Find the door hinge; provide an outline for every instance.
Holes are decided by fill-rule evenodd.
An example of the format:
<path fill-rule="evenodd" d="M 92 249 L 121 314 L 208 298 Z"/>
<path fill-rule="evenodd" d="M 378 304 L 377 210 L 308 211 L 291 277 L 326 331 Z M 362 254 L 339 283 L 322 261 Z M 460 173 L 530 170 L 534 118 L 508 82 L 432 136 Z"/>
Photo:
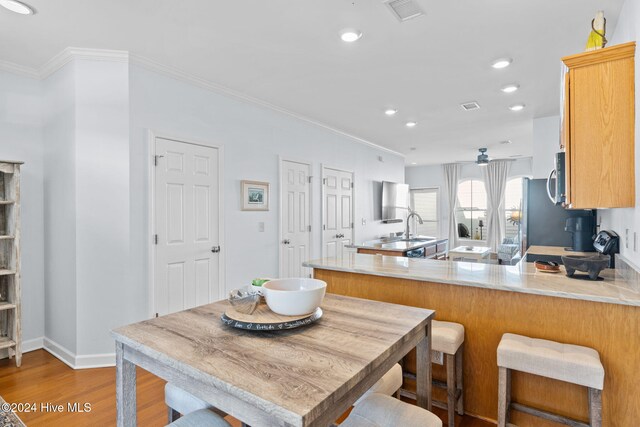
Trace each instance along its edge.
<path fill-rule="evenodd" d="M 311 233 L 311 227 L 309 224 L 307 228 L 309 233 L 310 231 Z"/>
<path fill-rule="evenodd" d="M 308 176 L 308 182 L 311 183 L 312 183 L 312 179 L 313 177 L 312 176 Z"/>
<path fill-rule="evenodd" d="M 157 245 L 158 243 L 158 234 L 155 234 L 153 240 L 154 244 Z"/>
<path fill-rule="evenodd" d="M 352 189 L 353 187 L 354 189 L 354 184 L 352 181 L 350 185 Z"/>
<path fill-rule="evenodd" d="M 327 225 L 323 224 L 323 230 L 326 230 L 326 226 Z"/>
<path fill-rule="evenodd" d="M 156 312 L 155 315 L 156 319 L 157 318 L 159 317 L 159 313 Z"/>
<path fill-rule="evenodd" d="M 324 184 L 322 185 L 327 185 L 327 178 L 323 178 L 322 183 Z"/>
<path fill-rule="evenodd" d="M 352 221 L 351 226 L 352 230 L 354 228 L 354 224 Z"/>

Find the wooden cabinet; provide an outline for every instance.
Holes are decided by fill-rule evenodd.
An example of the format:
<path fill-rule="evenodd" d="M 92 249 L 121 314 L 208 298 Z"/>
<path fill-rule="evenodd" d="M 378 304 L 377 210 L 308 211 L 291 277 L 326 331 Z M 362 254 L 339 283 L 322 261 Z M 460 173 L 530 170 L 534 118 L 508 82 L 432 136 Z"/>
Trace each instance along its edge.
<path fill-rule="evenodd" d="M 635 43 L 633 42 L 566 57 L 562 59 L 567 68 L 565 75 L 561 143 L 566 152 L 566 207 L 575 209 L 635 207 L 635 157 L 634 153 L 635 115 L 634 61 Z"/>
<path fill-rule="evenodd" d="M 20 168 L 21 162 L 5 161 L 0 161 L 0 349 L 8 349 L 9 357 L 15 357 L 16 366 L 21 366 L 22 349 L 21 326 L 21 303 L 20 238 Z"/>

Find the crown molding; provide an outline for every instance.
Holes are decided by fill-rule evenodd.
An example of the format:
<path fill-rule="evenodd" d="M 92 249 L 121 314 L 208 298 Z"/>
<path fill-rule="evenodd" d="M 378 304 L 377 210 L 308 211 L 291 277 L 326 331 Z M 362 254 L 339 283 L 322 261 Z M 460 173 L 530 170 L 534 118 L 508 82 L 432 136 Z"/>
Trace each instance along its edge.
<path fill-rule="evenodd" d="M 405 158 L 404 154 L 382 146 L 321 122 L 257 98 L 236 91 L 224 86 L 185 72 L 174 67 L 165 65 L 140 55 L 131 54 L 127 51 L 71 47 L 67 47 L 61 52 L 49 60 L 40 69 L 35 69 L 8 62 L 0 61 L 0 69 L 32 78 L 44 80 L 68 63 L 75 59 L 98 60 L 117 62 L 126 62 L 137 65 L 149 70 L 204 89 L 281 113 L 348 138 L 359 143 L 376 149 L 385 152 Z"/>
<path fill-rule="evenodd" d="M 83 48 L 68 47 L 45 63 L 39 70 L 39 75 L 41 79 L 45 79 L 74 59 L 89 60 L 96 60 L 116 62 L 129 62 L 129 53 L 126 51 Z"/>
<path fill-rule="evenodd" d="M 30 67 L 24 66 L 7 61 L 0 60 L 0 70 L 21 76 L 30 78 L 35 79 L 41 79 L 38 70 Z"/>

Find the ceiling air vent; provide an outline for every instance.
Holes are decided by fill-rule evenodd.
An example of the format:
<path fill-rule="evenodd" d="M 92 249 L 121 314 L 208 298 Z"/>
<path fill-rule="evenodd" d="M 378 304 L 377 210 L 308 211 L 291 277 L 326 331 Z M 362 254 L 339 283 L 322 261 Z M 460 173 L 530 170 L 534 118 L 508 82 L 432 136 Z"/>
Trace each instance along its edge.
<path fill-rule="evenodd" d="M 472 101 L 470 102 L 466 102 L 461 104 L 461 106 L 465 111 L 469 111 L 478 109 L 481 107 L 480 106 L 476 101 Z"/>
<path fill-rule="evenodd" d="M 399 21 L 403 22 L 408 20 L 425 14 L 419 5 L 416 0 L 389 0 L 384 2 L 389 9 Z"/>

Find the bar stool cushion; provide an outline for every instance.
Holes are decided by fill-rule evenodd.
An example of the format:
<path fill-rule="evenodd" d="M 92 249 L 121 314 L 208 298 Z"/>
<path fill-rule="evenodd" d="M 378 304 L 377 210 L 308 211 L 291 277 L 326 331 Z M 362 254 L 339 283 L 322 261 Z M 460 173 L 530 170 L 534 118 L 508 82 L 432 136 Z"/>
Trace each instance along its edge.
<path fill-rule="evenodd" d="M 397 390 L 401 388 L 403 381 L 403 374 L 401 364 L 395 364 L 390 370 L 354 403 L 354 406 L 359 404 L 363 400 L 372 393 L 378 393 L 390 396 L 394 394 Z"/>
<path fill-rule="evenodd" d="M 350 415 L 339 427 L 442 427 L 442 422 L 436 415 L 424 409 L 401 401 L 392 397 L 383 394 L 375 393 L 371 393 L 359 405 L 355 406 Z"/>
<path fill-rule="evenodd" d="M 458 323 L 432 320 L 432 350 L 454 355 L 457 351 L 464 341 L 464 326 Z"/>
<path fill-rule="evenodd" d="M 211 408 L 211 405 L 193 395 L 181 388 L 171 383 L 167 383 L 165 386 L 165 402 L 167 406 L 182 414 L 188 414 L 203 409 Z"/>
<path fill-rule="evenodd" d="M 219 416 L 207 409 L 200 409 L 200 410 L 183 415 L 182 417 L 168 425 L 168 427 L 200 427 L 204 426 L 211 427 L 232 427 L 229 423 Z"/>
<path fill-rule="evenodd" d="M 498 366 L 542 376 L 601 390 L 603 389 L 604 377 L 604 369 L 597 351 L 587 347 L 572 345 L 507 333 L 503 335 L 497 351 Z"/>

